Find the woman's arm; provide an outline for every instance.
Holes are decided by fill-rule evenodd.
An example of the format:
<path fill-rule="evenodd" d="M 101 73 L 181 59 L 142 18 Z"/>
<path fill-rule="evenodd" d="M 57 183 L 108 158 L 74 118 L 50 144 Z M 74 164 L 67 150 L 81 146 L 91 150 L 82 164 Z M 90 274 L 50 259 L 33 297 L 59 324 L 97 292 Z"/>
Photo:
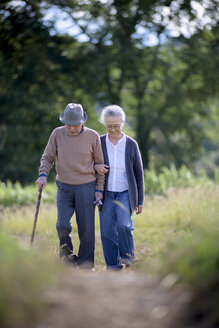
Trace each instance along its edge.
<path fill-rule="evenodd" d="M 138 193 L 138 208 L 141 204 L 142 207 L 144 203 L 144 176 L 143 165 L 141 156 L 139 148 L 137 142 L 135 143 L 134 162 L 133 167 L 136 180 L 137 187 Z M 138 211 L 140 211 L 140 209 L 139 207 Z M 139 213 L 140 214 L 142 212 L 139 212 Z"/>
<path fill-rule="evenodd" d="M 103 175 L 107 173 L 108 171 L 109 166 L 105 164 L 94 164 L 94 168 L 97 173 L 101 175 Z"/>

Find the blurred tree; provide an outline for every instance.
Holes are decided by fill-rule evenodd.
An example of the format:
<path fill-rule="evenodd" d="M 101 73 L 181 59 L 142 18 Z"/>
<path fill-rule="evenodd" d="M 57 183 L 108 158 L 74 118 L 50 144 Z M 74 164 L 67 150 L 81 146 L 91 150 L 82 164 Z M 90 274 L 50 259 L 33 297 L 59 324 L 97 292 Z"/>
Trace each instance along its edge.
<path fill-rule="evenodd" d="M 23 183 L 33 181 L 36 177 L 41 154 L 52 129 L 61 124 L 58 118 L 68 102 L 83 102 L 85 107 L 92 102 L 88 95 L 81 89 L 76 77 L 74 69 L 77 65 L 68 59 L 65 50 L 73 46 L 77 47 L 77 41 L 69 36 L 61 37 L 51 34 L 52 23 L 44 23 L 42 14 L 40 9 L 41 1 L 2 1 L 0 5 L 0 127 L 0 180 L 5 181 L 9 178 L 13 182 L 17 180 Z M 88 106 L 86 110 L 91 118 L 93 113 Z"/>
<path fill-rule="evenodd" d="M 145 167 L 167 165 L 174 162 L 176 167 L 193 162 L 200 154 L 202 141 L 205 136 L 203 120 L 210 115 L 209 102 L 215 102 L 218 86 L 218 32 L 217 1 L 209 0 L 194 1 L 186 0 L 177 1 L 171 0 L 111 0 L 107 1 L 67 0 L 26 0 L 24 1 L 1 1 L 0 8 L 0 155 L 0 180 L 18 180 L 28 182 L 34 180 L 33 173 L 37 171 L 40 156 L 51 130 L 59 124 L 58 116 L 68 102 L 81 102 L 89 116 L 88 126 L 101 130 L 93 110 L 94 106 L 102 107 L 110 103 L 121 104 L 127 113 L 130 125 L 134 127 L 141 150 Z M 44 15 L 48 10 L 53 11 L 57 10 L 71 18 L 75 33 L 74 37 L 57 31 L 56 21 L 46 21 Z M 200 17 L 200 7 L 203 13 Z"/>
<path fill-rule="evenodd" d="M 204 134 L 201 122 L 203 116 L 208 115 L 208 104 L 209 98 L 215 97 L 218 85 L 217 79 L 218 67 L 217 1 L 170 1 L 158 0 L 154 1 L 130 0 L 93 1 L 50 0 L 50 4 L 58 6 L 72 18 L 73 24 L 79 28 L 81 36 L 87 39 L 82 46 L 87 49 L 86 54 L 87 61 L 85 79 L 92 79 L 95 75 L 95 83 L 91 89 L 96 99 L 100 104 L 113 103 L 121 104 L 132 119 L 142 153 L 145 167 L 149 167 L 149 158 L 157 158 L 159 163 L 167 165 L 173 161 L 177 168 L 184 163 L 188 165 L 200 155 L 201 147 Z M 154 36 L 154 46 L 150 44 L 150 36 Z M 204 11 L 205 21 L 200 16 L 200 10 Z M 187 33 L 187 37 L 183 37 L 183 32 Z M 170 33 L 175 33 L 174 39 Z"/>

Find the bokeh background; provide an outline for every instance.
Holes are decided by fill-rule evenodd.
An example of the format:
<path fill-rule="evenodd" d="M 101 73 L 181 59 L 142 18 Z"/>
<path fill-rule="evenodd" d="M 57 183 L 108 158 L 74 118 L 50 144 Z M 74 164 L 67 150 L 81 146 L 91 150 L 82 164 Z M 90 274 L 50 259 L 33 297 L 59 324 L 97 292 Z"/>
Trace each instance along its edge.
<path fill-rule="evenodd" d="M 158 174 L 163 166 L 169 167 L 173 165 L 178 169 L 184 165 L 195 173 L 205 170 L 210 177 L 214 178 L 215 167 L 219 166 L 218 107 L 219 56 L 217 0 L 192 1 L 188 0 L 156 0 L 151 1 L 133 0 L 49 0 L 6 1 L 1 0 L 0 8 L 0 180 L 28 184 L 36 179 L 40 158 L 52 129 L 61 124 L 58 118 L 69 101 L 81 103 L 89 116 L 87 126 L 95 129 L 100 133 L 104 133 L 104 128 L 98 121 L 100 111 L 106 104 L 121 104 L 127 115 L 127 125 L 126 132 L 136 138 L 140 146 L 145 169 L 154 169 Z M 52 173 L 50 179 L 55 177 Z"/>
<path fill-rule="evenodd" d="M 0 5 L 0 326 L 4 328 L 29 328 L 50 327 L 59 328 L 98 327 L 187 328 L 219 328 L 219 201 L 219 57 L 218 0 L 44 0 L 7 1 L 1 0 Z M 43 192 L 33 247 L 29 247 L 37 198 L 37 190 L 35 182 L 42 153 L 52 130 L 60 125 L 59 116 L 69 102 L 81 103 L 89 118 L 86 125 L 101 134 L 105 132 L 104 126 L 98 121 L 101 109 L 107 104 L 120 104 L 127 114 L 125 132 L 138 140 L 143 160 L 145 177 L 145 203 L 142 214 L 133 216 L 135 227 L 135 253 L 139 262 L 120 273 L 108 273 L 104 271 L 104 260 L 101 243 L 98 211 L 96 210 L 96 227 L 95 272 L 85 272 L 65 266 L 59 259 L 58 251 L 59 247 L 56 229 L 56 201 L 55 170 L 50 171 L 48 184 Z M 79 244 L 76 222 L 73 216 L 73 243 L 76 254 Z"/>

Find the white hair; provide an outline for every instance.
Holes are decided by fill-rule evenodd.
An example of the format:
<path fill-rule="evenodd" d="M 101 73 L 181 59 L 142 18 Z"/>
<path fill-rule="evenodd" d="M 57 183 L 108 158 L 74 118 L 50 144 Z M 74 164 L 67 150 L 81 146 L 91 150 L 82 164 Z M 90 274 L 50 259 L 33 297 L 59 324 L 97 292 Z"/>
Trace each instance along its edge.
<path fill-rule="evenodd" d="M 109 105 L 105 107 L 104 107 L 101 113 L 100 120 L 101 123 L 105 125 L 105 118 L 115 116 L 120 116 L 122 122 L 125 123 L 126 116 L 125 113 L 121 107 L 117 105 Z"/>

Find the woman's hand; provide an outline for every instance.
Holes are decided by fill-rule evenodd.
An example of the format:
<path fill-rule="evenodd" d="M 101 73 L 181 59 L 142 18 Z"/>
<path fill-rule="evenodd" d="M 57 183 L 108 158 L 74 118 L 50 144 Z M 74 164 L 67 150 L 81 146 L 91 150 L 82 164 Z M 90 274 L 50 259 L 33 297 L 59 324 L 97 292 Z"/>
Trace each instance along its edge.
<path fill-rule="evenodd" d="M 136 209 L 136 213 L 137 215 L 142 213 L 143 207 L 143 205 L 138 205 Z"/>
<path fill-rule="evenodd" d="M 108 171 L 109 166 L 105 164 L 96 164 L 95 163 L 94 168 L 98 174 L 103 175 L 107 173 Z"/>

